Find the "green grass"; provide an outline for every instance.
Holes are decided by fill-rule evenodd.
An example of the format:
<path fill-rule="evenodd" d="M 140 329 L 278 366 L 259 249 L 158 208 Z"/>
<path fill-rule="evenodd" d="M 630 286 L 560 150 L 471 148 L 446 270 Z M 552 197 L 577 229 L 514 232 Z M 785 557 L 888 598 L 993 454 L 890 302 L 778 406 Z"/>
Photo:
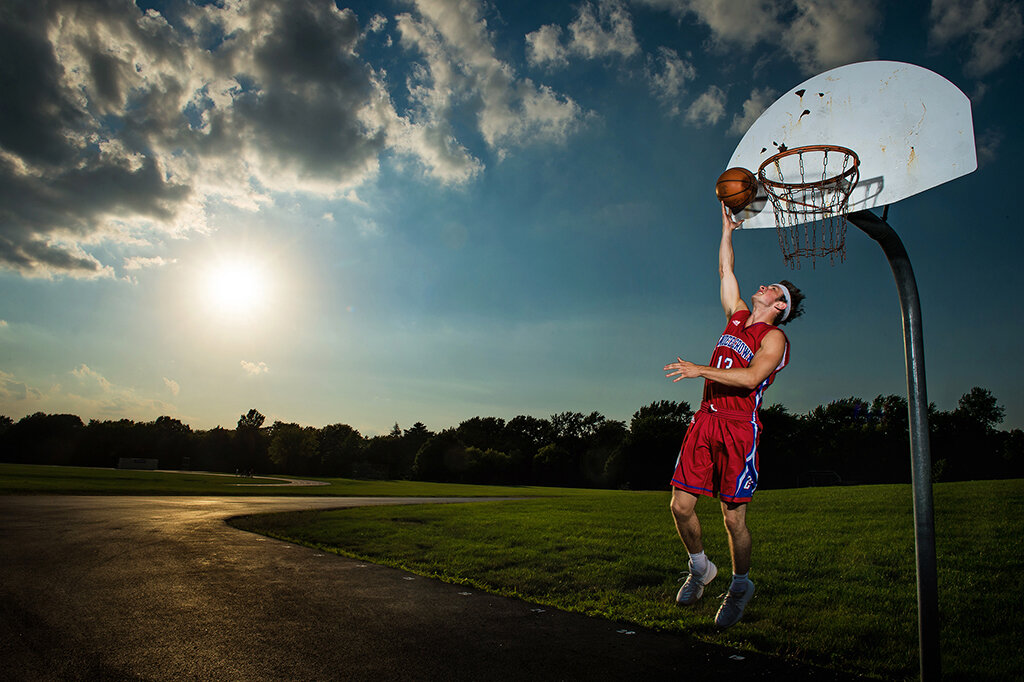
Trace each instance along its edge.
<path fill-rule="evenodd" d="M 918 673 L 916 588 L 911 487 L 890 485 L 759 492 L 747 518 L 755 540 L 752 577 L 758 590 L 741 625 L 719 634 L 710 625 L 727 578 L 719 578 L 696 608 L 675 608 L 674 597 L 686 559 L 667 510 L 668 493 L 593 491 L 563 497 L 512 502 L 357 509 L 247 517 L 231 521 L 236 526 L 342 554 L 550 606 L 692 635 L 704 640 L 888 679 L 913 679 Z M 938 484 L 935 493 L 943 664 L 947 679 L 997 680 L 1013 678 L 1024 665 L 1019 615 L 1024 603 L 1017 576 L 1024 568 L 1024 529 L 1019 512 L 1024 502 L 1024 480 Z M 728 550 L 716 501 L 702 499 L 698 507 L 704 524 L 707 552 L 728 575 Z"/>
<path fill-rule="evenodd" d="M 456 496 L 529 496 L 578 494 L 583 491 L 537 487 L 510 487 L 401 481 L 368 481 L 331 478 L 297 477 L 326 482 L 325 486 L 277 486 L 286 481 L 189 472 L 171 472 L 80 467 L 48 466 L 0 463 L 0 494 L 202 495 L 345 496 L 404 496 L 427 497 Z"/>

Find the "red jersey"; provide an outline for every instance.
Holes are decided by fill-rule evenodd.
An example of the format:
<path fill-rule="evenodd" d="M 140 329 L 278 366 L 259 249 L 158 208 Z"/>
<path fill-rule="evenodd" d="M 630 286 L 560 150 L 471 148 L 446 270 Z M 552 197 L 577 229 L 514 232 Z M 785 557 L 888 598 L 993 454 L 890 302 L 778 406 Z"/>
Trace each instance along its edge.
<path fill-rule="evenodd" d="M 777 327 L 764 323 L 756 323 L 747 327 L 745 323 L 751 314 L 749 310 L 741 310 L 732 315 L 716 347 L 709 366 L 725 369 L 740 367 L 748 367 L 754 355 L 758 350 L 766 334 Z M 777 372 L 787 365 L 789 360 L 789 343 L 784 334 L 785 346 L 782 358 L 779 364 L 758 387 L 752 390 L 740 387 L 732 387 L 706 380 L 704 388 L 703 401 L 718 410 L 747 414 L 756 418 L 756 412 L 760 407 L 765 389 L 772 383 Z"/>

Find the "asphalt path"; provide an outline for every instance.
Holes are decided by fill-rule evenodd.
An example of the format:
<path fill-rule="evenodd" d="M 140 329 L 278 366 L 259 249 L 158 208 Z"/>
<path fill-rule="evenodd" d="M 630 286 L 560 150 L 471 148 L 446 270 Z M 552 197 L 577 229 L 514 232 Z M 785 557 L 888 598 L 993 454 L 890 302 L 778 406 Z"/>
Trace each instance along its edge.
<path fill-rule="evenodd" d="M 224 523 L 229 517 L 260 512 L 428 502 L 456 502 L 442 499 L 249 497 L 0 496 L 0 660 L 8 680 L 556 680 L 679 679 L 681 675 L 732 676 L 736 679 L 841 680 L 847 676 L 701 642 L 680 634 L 661 633 L 492 595 L 240 531 Z M 715 605 L 705 604 L 710 618 Z"/>

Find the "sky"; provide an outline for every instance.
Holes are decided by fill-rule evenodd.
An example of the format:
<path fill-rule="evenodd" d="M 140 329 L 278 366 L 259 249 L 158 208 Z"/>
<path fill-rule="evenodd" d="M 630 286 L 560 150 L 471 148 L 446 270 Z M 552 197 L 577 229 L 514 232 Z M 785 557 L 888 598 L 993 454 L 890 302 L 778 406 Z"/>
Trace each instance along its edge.
<path fill-rule="evenodd" d="M 815 73 L 870 58 L 911 62 L 943 75 L 970 97 L 979 164 L 976 172 L 890 206 L 888 217 L 909 251 L 921 295 L 928 399 L 947 411 L 974 386 L 990 389 L 1007 412 L 1003 428 L 1024 428 L 1021 353 L 1021 221 L 1012 201 L 1022 153 L 1020 77 L 1024 6 L 1007 0 L 936 0 L 929 4 L 858 0 L 589 0 L 563 3 L 490 0 L 131 2 L 124 0 L 13 0 L 0 6 L 0 414 L 16 419 L 35 412 L 77 414 L 85 420 L 177 418 L 197 429 L 233 426 L 252 407 L 273 420 L 316 426 L 345 422 L 369 436 L 421 422 L 436 432 L 472 417 L 594 412 L 626 422 L 639 407 L 664 399 L 700 404 L 701 383 L 667 381 L 661 367 L 678 357 L 705 363 L 725 323 L 718 296 L 717 249 L 721 227 L 714 186 L 744 131 L 775 99 Z M 765 397 L 799 414 L 836 399 L 906 393 L 901 315 L 892 273 L 878 245 L 850 226 L 845 262 L 786 267 L 773 229 L 736 233 L 736 273 L 746 298 L 761 284 L 790 278 L 807 296 L 804 315 L 785 327 L 792 357 Z"/>

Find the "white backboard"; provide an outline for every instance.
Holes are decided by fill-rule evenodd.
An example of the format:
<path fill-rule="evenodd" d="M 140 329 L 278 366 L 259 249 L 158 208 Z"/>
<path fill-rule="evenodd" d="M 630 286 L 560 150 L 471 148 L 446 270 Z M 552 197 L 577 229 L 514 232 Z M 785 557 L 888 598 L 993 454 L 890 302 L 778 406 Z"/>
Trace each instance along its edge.
<path fill-rule="evenodd" d="M 860 178 L 850 197 L 848 212 L 888 205 L 972 172 L 977 166 L 970 100 L 948 80 L 920 66 L 892 61 L 869 61 L 842 66 L 813 77 L 784 94 L 757 119 L 742 138 L 726 167 L 744 167 L 756 174 L 762 162 L 778 152 L 781 147 L 791 149 L 807 145 L 828 144 L 851 148 L 860 159 Z M 738 215 L 744 219 L 743 228 L 776 227 L 774 211 L 761 187 L 755 201 Z"/>

